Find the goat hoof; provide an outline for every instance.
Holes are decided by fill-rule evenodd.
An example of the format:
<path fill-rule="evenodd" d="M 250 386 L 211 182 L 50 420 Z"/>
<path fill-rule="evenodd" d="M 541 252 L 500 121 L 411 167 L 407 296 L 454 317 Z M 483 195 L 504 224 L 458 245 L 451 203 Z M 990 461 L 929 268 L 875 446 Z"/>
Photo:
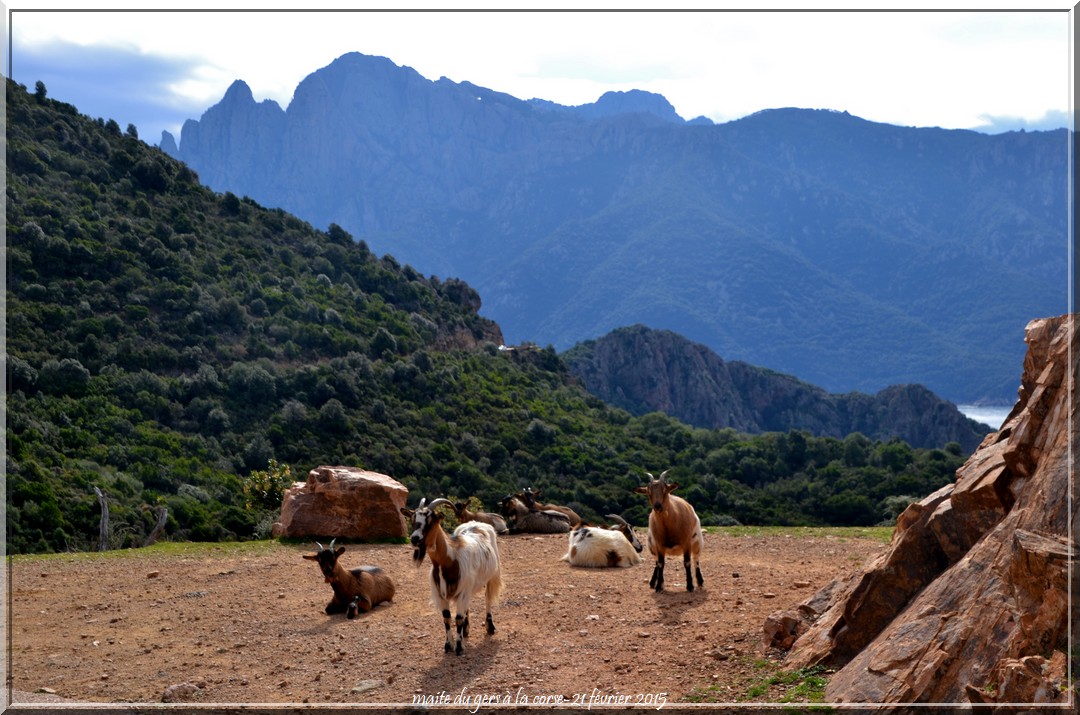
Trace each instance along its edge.
<path fill-rule="evenodd" d="M 455 651 L 455 655 L 459 656 L 462 655 L 463 651 L 463 647 L 461 642 L 459 641 L 457 644 Z"/>
<path fill-rule="evenodd" d="M 444 652 L 448 653 L 452 651 L 452 647 L 450 643 L 447 641 L 444 645 Z"/>

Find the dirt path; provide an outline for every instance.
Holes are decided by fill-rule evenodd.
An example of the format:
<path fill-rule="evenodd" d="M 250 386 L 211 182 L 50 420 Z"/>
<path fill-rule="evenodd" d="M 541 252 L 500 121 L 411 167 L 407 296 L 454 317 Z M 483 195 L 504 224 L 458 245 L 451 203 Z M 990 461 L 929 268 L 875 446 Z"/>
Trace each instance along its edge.
<path fill-rule="evenodd" d="M 651 562 L 627 569 L 577 569 L 558 560 L 566 549 L 566 535 L 523 535 L 500 538 L 505 584 L 502 602 L 493 613 L 497 632 L 491 637 L 475 626 L 463 656 L 443 655 L 443 623 L 429 602 L 428 568 L 415 569 L 408 545 L 350 545 L 342 558 L 344 565 L 378 564 L 388 571 L 399 588 L 394 601 L 352 621 L 322 613 L 331 593 L 314 564 L 301 558 L 307 547 L 271 543 L 244 550 L 218 547 L 196 557 L 142 550 L 121 556 L 67 555 L 44 559 L 14 558 L 11 571 L 11 673 L 14 705 L 42 692 L 72 700 L 104 703 L 161 702 L 169 686 L 192 684 L 174 691 L 179 699 L 194 703 L 413 703 L 415 697 L 499 696 L 536 703 L 539 697 L 621 696 L 677 703 L 696 689 L 712 686 L 731 693 L 730 703 L 746 698 L 748 686 L 762 677 L 752 662 L 762 657 L 761 628 L 767 614 L 796 604 L 836 577 L 849 574 L 885 547 L 877 541 L 828 537 L 707 535 L 702 565 L 706 588 L 685 593 L 681 563 L 668 563 L 666 593 L 656 595 L 647 587 Z"/>

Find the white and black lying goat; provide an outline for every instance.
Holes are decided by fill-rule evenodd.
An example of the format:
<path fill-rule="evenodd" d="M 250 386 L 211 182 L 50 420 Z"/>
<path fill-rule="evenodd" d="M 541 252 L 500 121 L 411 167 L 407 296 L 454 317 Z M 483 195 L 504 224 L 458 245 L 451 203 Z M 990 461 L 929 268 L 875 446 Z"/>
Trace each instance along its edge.
<path fill-rule="evenodd" d="M 453 651 L 459 656 L 463 650 L 462 638 L 469 636 L 469 606 L 474 593 L 481 589 L 485 590 L 487 631 L 489 635 L 495 632 L 491 611 L 499 596 L 502 586 L 500 561 L 495 530 L 491 525 L 473 520 L 459 525 L 450 536 L 441 526 L 442 516 L 434 510 L 441 505 L 454 506 L 448 499 L 437 498 L 428 505 L 422 500 L 415 510 L 402 507 L 401 512 L 410 520 L 412 531 L 410 540 L 414 549 L 413 560 L 419 568 L 427 554 L 432 564 L 430 583 L 433 604 L 443 616 L 446 633 L 445 652 Z M 455 628 L 456 638 L 452 638 L 450 624 L 450 604 L 456 604 Z"/>
<path fill-rule="evenodd" d="M 693 560 L 698 586 L 704 586 L 699 561 L 703 540 L 700 520 L 694 509 L 686 500 L 671 493 L 679 484 L 667 482 L 665 478 L 669 470 L 665 470 L 658 479 L 646 471 L 650 479 L 649 484 L 635 488 L 635 492 L 647 495 L 651 506 L 647 543 L 649 550 L 656 558 L 656 564 L 649 584 L 658 592 L 663 591 L 665 556 L 682 554 L 686 577 L 686 591 L 694 591 L 691 570 L 691 559 Z"/>
<path fill-rule="evenodd" d="M 610 514 L 606 516 L 614 525 L 610 527 L 589 526 L 582 524 L 569 534 L 568 552 L 560 559 L 574 566 L 599 568 L 612 567 L 628 568 L 644 561 L 640 553 L 644 549 L 636 535 L 632 526 L 618 515 Z"/>
<path fill-rule="evenodd" d="M 395 591 L 395 587 L 391 579 L 381 568 L 373 566 L 362 566 L 351 569 L 344 568 L 338 560 L 346 547 L 334 548 L 334 539 L 327 548 L 316 542 L 318 552 L 303 555 L 304 559 L 317 561 L 326 581 L 332 586 L 334 596 L 325 609 L 325 614 L 346 613 L 349 619 L 354 618 L 358 612 L 367 612 L 380 603 L 392 601 Z"/>

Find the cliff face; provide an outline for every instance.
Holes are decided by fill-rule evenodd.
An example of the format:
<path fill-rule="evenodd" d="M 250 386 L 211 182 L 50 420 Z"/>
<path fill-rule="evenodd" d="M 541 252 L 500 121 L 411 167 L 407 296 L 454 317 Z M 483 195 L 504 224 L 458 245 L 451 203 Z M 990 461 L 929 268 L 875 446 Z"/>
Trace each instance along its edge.
<path fill-rule="evenodd" d="M 724 361 L 710 349 L 671 332 L 636 326 L 615 330 L 600 339 L 579 345 L 564 355 L 570 369 L 595 396 L 636 415 L 659 410 L 692 425 L 707 428 L 730 428 L 750 433 L 804 429 L 818 436 L 843 437 L 857 431 L 875 440 L 899 437 L 916 447 L 935 448 L 955 440 L 969 453 L 977 447 L 989 429 L 960 414 L 957 408 L 920 385 L 895 385 L 872 395 L 857 392 L 836 395 L 792 377 L 737 361 Z"/>
<path fill-rule="evenodd" d="M 1070 499 L 1069 447 L 1076 435 L 1076 414 L 1070 396 L 1080 362 L 1074 319 L 1064 316 L 1033 321 L 1026 329 L 1027 352 L 1018 402 L 1001 430 L 988 436 L 957 474 L 957 481 L 908 508 L 899 518 L 890 550 L 846 583 L 834 583 L 802 605 L 791 626 L 797 632 L 813 621 L 795 642 L 785 664 L 793 669 L 816 663 L 841 666 L 825 691 L 829 702 L 898 703 L 1064 703 L 1068 701 L 1069 564 L 1076 559 L 1077 506 Z M 1073 581 L 1073 621 L 1077 616 L 1077 588 Z"/>

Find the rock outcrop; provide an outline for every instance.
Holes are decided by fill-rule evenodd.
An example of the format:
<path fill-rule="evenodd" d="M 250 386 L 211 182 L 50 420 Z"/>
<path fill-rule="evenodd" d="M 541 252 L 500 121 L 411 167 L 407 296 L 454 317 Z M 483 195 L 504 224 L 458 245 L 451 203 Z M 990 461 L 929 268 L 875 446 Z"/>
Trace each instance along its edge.
<path fill-rule="evenodd" d="M 894 385 L 872 395 L 857 392 L 834 394 L 796 378 L 739 361 L 725 361 L 709 348 L 672 332 L 636 325 L 615 330 L 600 338 L 582 343 L 563 355 L 572 373 L 597 397 L 639 416 L 657 410 L 704 429 L 729 428 L 750 433 L 804 429 L 817 436 L 842 438 L 854 432 L 885 441 L 897 436 L 915 447 L 937 448 L 955 440 L 967 454 L 975 449 L 991 429 L 966 417 L 952 404 L 920 385 Z"/>
<path fill-rule="evenodd" d="M 280 519 L 273 526 L 273 536 L 278 537 L 334 537 L 373 541 L 401 538 L 407 535 L 407 527 L 399 510 L 406 505 L 408 491 L 406 487 L 390 477 L 382 474 L 343 466 L 321 466 L 310 471 L 306 482 L 298 482 L 284 493 Z"/>
<path fill-rule="evenodd" d="M 989 435 L 958 473 L 956 481 L 908 508 L 899 518 L 889 550 L 845 583 L 834 583 L 793 612 L 773 615 L 767 624 L 766 645 L 783 646 L 794 640 L 784 666 L 794 669 L 820 663 L 839 667 L 825 691 L 828 702 L 889 703 L 1062 703 L 1068 700 L 1067 668 L 1069 605 L 1069 563 L 1075 561 L 1075 533 L 1070 539 L 1069 524 L 1078 525 L 1076 507 L 1070 501 L 1069 449 L 1076 419 L 1068 390 L 1076 376 L 1080 355 L 1074 323 L 1070 316 L 1032 321 L 1025 330 L 1028 347 L 1018 401 L 1000 431 Z"/>

